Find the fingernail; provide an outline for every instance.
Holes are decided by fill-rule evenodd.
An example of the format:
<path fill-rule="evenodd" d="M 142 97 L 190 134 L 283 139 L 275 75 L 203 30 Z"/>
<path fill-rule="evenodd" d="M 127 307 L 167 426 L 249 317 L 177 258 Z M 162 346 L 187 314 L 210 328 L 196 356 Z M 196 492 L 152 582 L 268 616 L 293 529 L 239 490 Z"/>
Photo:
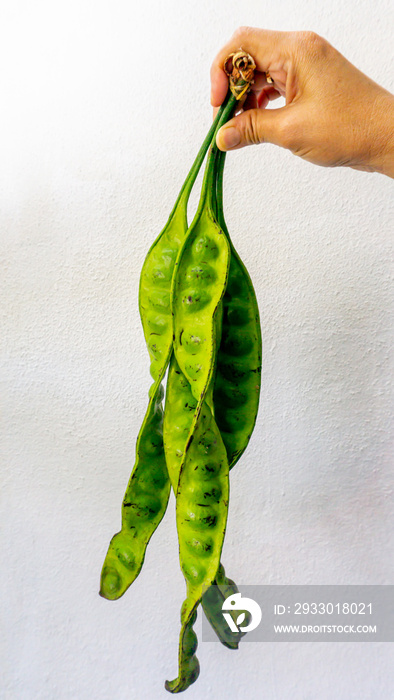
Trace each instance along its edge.
<path fill-rule="evenodd" d="M 239 131 L 235 127 L 229 126 L 231 127 L 223 127 L 219 130 L 218 135 L 218 144 L 219 148 L 230 149 L 234 147 L 239 144 L 241 139 Z"/>

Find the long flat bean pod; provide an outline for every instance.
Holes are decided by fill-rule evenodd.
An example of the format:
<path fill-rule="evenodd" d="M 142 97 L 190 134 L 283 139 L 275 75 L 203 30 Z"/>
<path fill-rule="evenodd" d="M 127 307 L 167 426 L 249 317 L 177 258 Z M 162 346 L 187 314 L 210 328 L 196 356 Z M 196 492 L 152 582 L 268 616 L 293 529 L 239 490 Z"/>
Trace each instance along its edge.
<path fill-rule="evenodd" d="M 167 381 L 163 431 L 163 435 L 167 467 L 170 479 L 175 493 L 178 487 L 179 473 L 197 404 L 192 394 L 189 382 L 183 374 L 173 353 L 170 362 Z M 243 634 L 236 635 L 230 630 L 222 614 L 222 605 L 225 597 L 239 591 L 234 582 L 226 578 L 223 566 L 219 565 L 218 575 L 213 583 L 202 596 L 202 605 L 207 618 L 214 629 L 220 641 L 229 648 L 238 648 L 238 642 Z M 215 466 L 207 456 L 205 463 L 200 465 L 200 469 L 205 469 L 206 475 L 205 481 L 208 487 L 211 476 L 214 476 Z M 223 589 L 224 584 L 229 586 L 229 592 L 224 596 Z M 235 612 L 235 619 L 239 612 Z"/>
<path fill-rule="evenodd" d="M 170 484 L 164 454 L 162 432 L 163 415 L 162 402 L 164 392 L 160 383 L 151 399 L 137 440 L 136 451 L 136 462 L 126 490 L 122 505 L 122 528 L 111 540 L 102 569 L 100 595 L 108 599 L 114 600 L 122 596 L 138 575 L 143 564 L 147 545 L 153 533 L 161 521 L 167 507 L 170 490 Z"/>
<path fill-rule="evenodd" d="M 215 162 L 215 177 L 216 187 L 213 204 L 216 218 L 230 243 L 231 253 L 229 273 L 226 291 L 223 300 L 223 313 L 221 331 L 221 339 L 217 361 L 214 388 L 214 414 L 226 448 L 230 469 L 235 465 L 248 444 L 257 416 L 260 388 L 261 366 L 261 336 L 258 306 L 251 280 L 231 241 L 225 221 L 223 210 L 223 172 L 226 154 L 217 150 Z M 222 615 L 222 604 L 228 596 L 239 591 L 235 583 L 226 577 L 224 567 L 220 565 L 214 584 L 203 594 L 202 603 L 205 614 L 221 642 L 230 648 L 238 648 L 239 641 L 245 633 L 232 633 Z M 236 361 L 243 362 L 244 373 L 242 383 L 228 371 L 231 355 L 235 355 Z M 237 328 L 242 325 L 243 342 L 233 348 L 231 354 L 231 340 L 234 336 L 233 325 Z M 230 612 L 235 622 L 239 611 Z M 187 406 L 190 405 L 190 397 L 185 397 Z"/>
<path fill-rule="evenodd" d="M 216 318 L 226 286 L 229 266 L 229 243 L 215 220 L 213 209 L 214 169 L 216 145 L 212 145 L 207 164 L 199 207 L 177 261 L 171 293 L 171 301 L 174 318 L 174 354 L 182 372 L 189 382 L 193 396 L 197 401 L 190 430 L 183 451 L 176 496 L 176 512 L 181 568 L 187 583 L 187 596 L 182 607 L 178 675 L 174 681 L 166 682 L 166 689 L 175 693 L 187 688 L 198 677 L 194 643 L 192 654 L 185 640 L 192 632 L 191 623 L 205 589 L 214 582 L 219 566 L 227 518 L 229 485 L 227 454 L 212 412 L 212 380 L 219 339 L 217 333 L 220 324 Z M 218 127 L 227 120 L 235 105 L 235 98 L 230 98 Z M 211 471 L 208 485 L 206 479 L 207 455 Z"/>
<path fill-rule="evenodd" d="M 255 425 L 259 403 L 261 379 L 262 352 L 261 329 L 257 300 L 251 279 L 231 240 L 224 218 L 222 196 L 223 171 L 226 153 L 218 151 L 216 164 L 217 172 L 217 218 L 230 244 L 231 251 L 230 266 L 227 287 L 223 299 L 223 312 L 221 341 L 218 353 L 214 389 L 214 398 L 215 416 L 227 451 L 230 469 L 234 466 L 247 446 Z"/>
<path fill-rule="evenodd" d="M 190 171 L 182 187 L 170 216 L 165 226 L 150 248 L 145 259 L 140 276 L 139 295 L 139 307 L 143 330 L 151 361 L 150 370 L 152 376 L 155 381 L 162 377 L 168 364 L 172 350 L 173 338 L 173 329 L 170 298 L 171 288 L 175 266 L 179 252 L 185 238 L 191 232 L 187 225 L 187 206 L 192 188 L 212 139 L 214 133 L 225 109 L 224 103 L 209 130 Z"/>
<path fill-rule="evenodd" d="M 193 619 L 205 588 L 213 583 L 218 570 L 226 525 L 229 493 L 227 454 L 217 426 L 208 403 L 204 401 L 196 422 L 192 440 L 187 450 L 181 469 L 176 500 L 177 522 L 181 568 L 186 580 L 187 588 L 187 597 L 182 605 L 178 676 L 174 681 L 166 682 L 166 689 L 172 692 L 179 692 L 189 686 L 196 678 L 195 644 L 192 653 L 184 641 L 190 637 Z"/>

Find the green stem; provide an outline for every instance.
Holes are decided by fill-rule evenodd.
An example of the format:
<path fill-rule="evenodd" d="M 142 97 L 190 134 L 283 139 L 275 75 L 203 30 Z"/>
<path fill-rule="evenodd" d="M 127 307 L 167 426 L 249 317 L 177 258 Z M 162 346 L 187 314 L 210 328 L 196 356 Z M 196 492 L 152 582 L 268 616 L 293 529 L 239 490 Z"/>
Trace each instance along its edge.
<path fill-rule="evenodd" d="M 223 208 L 223 175 L 226 156 L 226 152 L 218 151 L 217 155 L 216 170 L 216 217 L 219 224 L 221 228 L 226 234 L 228 237 L 228 232 L 226 224 L 224 219 Z"/>
<path fill-rule="evenodd" d="M 227 105 L 227 98 L 220 107 L 202 144 L 186 179 L 181 188 L 169 218 L 171 218 L 181 201 L 182 200 L 183 205 L 186 206 L 193 186 L 209 147 L 216 132 L 219 123 Z"/>
<path fill-rule="evenodd" d="M 206 201 L 209 210 L 214 214 L 215 190 L 216 186 L 215 181 L 215 162 L 218 149 L 216 145 L 216 135 L 219 130 L 231 117 L 237 103 L 237 100 L 229 90 L 224 107 L 213 134 L 203 180 L 200 200 L 196 216 L 200 214 L 203 207 Z"/>

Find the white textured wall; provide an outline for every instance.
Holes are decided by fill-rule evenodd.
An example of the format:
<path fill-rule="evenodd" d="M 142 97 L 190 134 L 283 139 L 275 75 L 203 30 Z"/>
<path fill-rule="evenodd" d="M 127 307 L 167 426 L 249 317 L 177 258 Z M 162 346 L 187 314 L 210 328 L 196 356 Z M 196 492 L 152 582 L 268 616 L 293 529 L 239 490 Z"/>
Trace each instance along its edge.
<path fill-rule="evenodd" d="M 0 682 L 0 696 L 7 700 L 131 700 L 168 698 L 163 681 L 176 675 L 179 610 L 185 587 L 178 563 L 173 498 L 166 517 L 149 546 L 142 573 L 125 597 L 114 604 L 98 597 L 99 574 L 110 537 L 119 528 L 121 501 L 133 462 L 135 441 L 147 402 L 148 364 L 137 308 L 138 277 L 147 249 L 166 221 L 180 187 L 210 123 L 209 66 L 217 50 L 239 24 L 281 29 L 313 29 L 326 37 L 354 63 L 387 89 L 394 91 L 392 48 L 393 9 L 391 0 L 237 1 L 72 0 L 68 3 L 5 1 L 1 15 L 1 210 L 2 510 L 1 638 L 4 667 Z M 261 408 L 251 445 L 232 474 L 230 514 L 223 559 L 229 574 L 240 583 L 382 584 L 393 582 L 392 455 L 390 444 L 390 374 L 393 342 L 392 241 L 394 204 L 392 179 L 354 171 L 318 169 L 273 146 L 258 146 L 228 155 L 225 176 L 225 207 L 229 230 L 253 278 L 260 305 L 264 348 Z M 218 645 L 200 644 L 201 676 L 187 694 L 189 700 L 212 698 L 288 700 L 389 700 L 394 683 L 391 644 L 282 644 L 246 644 L 235 654 Z"/>

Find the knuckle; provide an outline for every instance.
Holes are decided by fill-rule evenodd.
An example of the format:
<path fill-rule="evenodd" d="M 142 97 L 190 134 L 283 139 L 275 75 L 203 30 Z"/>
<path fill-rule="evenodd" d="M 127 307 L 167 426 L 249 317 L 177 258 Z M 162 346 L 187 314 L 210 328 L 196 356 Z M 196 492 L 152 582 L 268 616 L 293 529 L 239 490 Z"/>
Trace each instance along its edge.
<path fill-rule="evenodd" d="M 315 32 L 305 32 L 304 41 L 304 47 L 307 53 L 311 57 L 320 57 L 324 53 L 327 43 L 325 39 Z"/>
<path fill-rule="evenodd" d="M 234 31 L 233 36 L 234 39 L 239 39 L 243 37 L 247 36 L 253 31 L 251 27 L 247 26 L 240 26 Z"/>
<path fill-rule="evenodd" d="M 260 134 L 258 114 L 257 110 L 249 110 L 248 118 L 245 122 L 244 129 L 244 134 L 245 142 L 249 145 L 254 145 L 259 144 L 262 140 L 262 135 Z"/>
<path fill-rule="evenodd" d="M 303 52 L 309 59 L 314 58 L 320 58 L 325 52 L 329 43 L 322 37 L 314 31 L 304 31 L 298 33 L 298 40 L 300 47 Z"/>

